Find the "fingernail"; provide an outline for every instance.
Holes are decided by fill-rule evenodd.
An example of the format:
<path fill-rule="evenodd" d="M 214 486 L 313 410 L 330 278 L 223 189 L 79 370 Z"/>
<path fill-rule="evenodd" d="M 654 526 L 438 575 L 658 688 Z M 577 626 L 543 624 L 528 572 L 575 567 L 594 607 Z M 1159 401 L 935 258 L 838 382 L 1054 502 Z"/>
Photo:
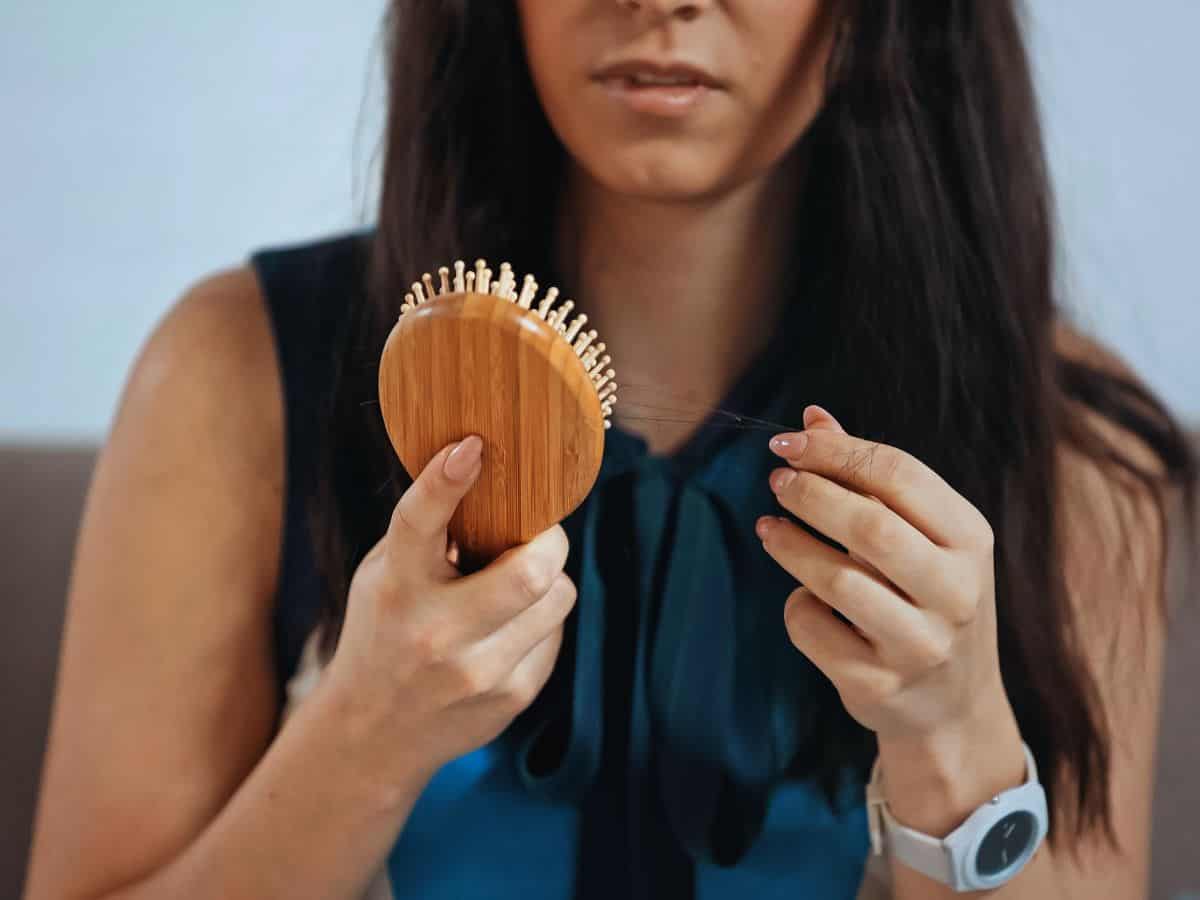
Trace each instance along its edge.
<path fill-rule="evenodd" d="M 471 435 L 454 447 L 448 455 L 444 463 L 444 473 L 451 479 L 457 481 L 464 481 L 473 473 L 481 456 L 482 440 L 477 436 Z"/>
<path fill-rule="evenodd" d="M 803 452 L 808 441 L 808 436 L 801 432 L 778 435 L 771 439 L 770 448 L 778 454 L 793 457 L 797 456 Z"/>
<path fill-rule="evenodd" d="M 797 476 L 795 471 L 788 469 L 781 469 L 775 471 L 770 478 L 770 482 L 773 489 L 777 492 L 783 491 L 794 481 Z"/>
<path fill-rule="evenodd" d="M 759 518 L 756 524 L 756 532 L 760 538 L 765 540 L 775 521 L 773 518 L 764 516 Z"/>

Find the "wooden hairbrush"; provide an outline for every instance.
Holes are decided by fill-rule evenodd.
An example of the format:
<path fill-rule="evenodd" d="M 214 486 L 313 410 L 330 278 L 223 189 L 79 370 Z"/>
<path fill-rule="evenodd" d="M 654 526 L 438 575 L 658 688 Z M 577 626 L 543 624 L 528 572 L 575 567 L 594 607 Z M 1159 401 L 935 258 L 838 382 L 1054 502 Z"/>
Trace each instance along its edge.
<path fill-rule="evenodd" d="M 511 265 L 503 263 L 496 279 L 484 260 L 478 260 L 472 272 L 460 261 L 438 270 L 439 284 L 427 273 L 413 284 L 383 350 L 379 373 L 380 405 L 387 432 L 404 468 L 414 478 L 445 445 L 475 433 L 484 440 L 481 474 L 452 517 L 448 533 L 459 546 L 459 565 L 464 571 L 476 569 L 512 547 L 525 542 L 566 517 L 583 502 L 598 476 L 616 393 L 615 374 L 594 329 L 583 333 L 587 315 L 577 315 L 567 324 L 575 303 L 569 299 L 555 306 L 560 291 L 553 287 L 537 302 L 538 283 L 526 274 L 519 291 Z"/>

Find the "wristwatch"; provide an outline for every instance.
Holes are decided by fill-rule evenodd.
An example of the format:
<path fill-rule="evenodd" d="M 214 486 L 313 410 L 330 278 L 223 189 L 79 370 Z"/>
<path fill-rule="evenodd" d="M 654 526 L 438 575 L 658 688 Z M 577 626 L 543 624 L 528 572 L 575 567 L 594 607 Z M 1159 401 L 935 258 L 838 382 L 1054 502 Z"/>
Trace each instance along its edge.
<path fill-rule="evenodd" d="M 891 855 L 913 869 L 960 892 L 996 888 L 1013 878 L 1032 857 L 1045 836 L 1048 828 L 1048 813 L 1045 792 L 1038 780 L 1035 761 L 1027 744 L 1023 744 L 1027 768 L 1026 781 L 1021 786 L 1002 792 L 980 806 L 960 825 L 945 838 L 933 837 L 897 823 L 888 810 L 879 758 L 875 763 L 867 789 L 867 811 L 873 853 L 881 854 L 885 838 Z"/>

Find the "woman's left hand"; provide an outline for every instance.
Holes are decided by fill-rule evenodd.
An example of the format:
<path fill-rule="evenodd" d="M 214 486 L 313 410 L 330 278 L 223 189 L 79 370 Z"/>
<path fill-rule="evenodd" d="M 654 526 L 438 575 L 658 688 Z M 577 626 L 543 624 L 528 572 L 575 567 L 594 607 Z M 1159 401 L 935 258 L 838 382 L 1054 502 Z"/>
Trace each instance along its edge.
<path fill-rule="evenodd" d="M 805 432 L 778 435 L 770 445 L 789 465 L 772 473 L 770 483 L 781 505 L 814 529 L 847 548 L 846 554 L 816 539 L 790 520 L 766 516 L 756 528 L 768 554 L 803 584 L 787 598 L 784 618 L 791 641 L 831 679 L 849 713 L 883 740 L 930 736 L 954 727 L 982 709 L 1012 715 L 1000 678 L 996 630 L 992 531 L 984 516 L 926 465 L 899 449 L 852 437 L 824 410 L 811 406 L 805 413 Z"/>

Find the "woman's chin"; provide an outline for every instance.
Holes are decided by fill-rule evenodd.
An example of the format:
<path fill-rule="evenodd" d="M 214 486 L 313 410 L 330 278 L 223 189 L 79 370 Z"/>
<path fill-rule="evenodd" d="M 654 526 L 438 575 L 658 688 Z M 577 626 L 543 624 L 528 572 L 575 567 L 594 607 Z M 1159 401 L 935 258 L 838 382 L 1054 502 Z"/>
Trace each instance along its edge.
<path fill-rule="evenodd" d="M 592 177 L 606 188 L 621 195 L 658 202 L 687 202 L 701 200 L 719 193 L 729 185 L 730 175 L 710 160 L 697 160 L 694 155 L 675 153 L 658 153 L 622 158 L 617 154 L 608 157 L 599 168 L 592 171 Z"/>

